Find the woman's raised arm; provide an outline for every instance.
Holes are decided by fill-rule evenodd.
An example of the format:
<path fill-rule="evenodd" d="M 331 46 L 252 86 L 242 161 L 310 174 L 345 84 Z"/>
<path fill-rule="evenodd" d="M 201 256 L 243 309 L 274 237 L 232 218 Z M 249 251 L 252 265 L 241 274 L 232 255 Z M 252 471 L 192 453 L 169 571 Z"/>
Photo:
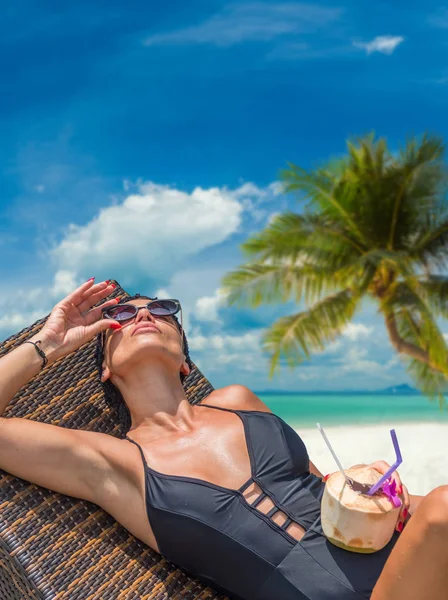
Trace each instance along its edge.
<path fill-rule="evenodd" d="M 109 328 L 120 328 L 119 324 L 112 320 L 102 319 L 101 308 L 116 304 L 116 299 L 105 302 L 99 307 L 92 309 L 94 305 L 108 296 L 113 290 L 114 286 L 104 282 L 95 285 L 91 278 L 75 290 L 55 306 L 41 331 L 30 339 L 31 342 L 39 342 L 38 346 L 44 353 L 50 363 L 76 350 L 91 339 L 98 333 Z M 36 375 L 42 367 L 43 359 L 33 345 L 29 343 L 24 343 L 0 359 L 0 415 L 2 415 L 14 395 Z"/>
<path fill-rule="evenodd" d="M 117 442 L 113 437 L 100 433 L 69 429 L 21 418 L 5 418 L 0 416 L 0 467 L 13 475 L 53 490 L 100 504 L 106 488 L 118 477 L 123 475 L 123 469 L 117 468 L 119 457 Z M 31 341 L 40 341 L 39 346 L 50 363 L 74 351 L 103 330 L 121 327 L 116 321 L 102 319 L 101 308 L 117 303 L 115 299 L 104 302 L 100 307 L 91 308 L 112 293 L 113 286 L 104 281 L 96 285 L 90 279 L 56 305 L 43 328 Z M 0 415 L 4 412 L 12 397 L 37 374 L 45 361 L 32 344 L 24 343 L 0 359 Z"/>

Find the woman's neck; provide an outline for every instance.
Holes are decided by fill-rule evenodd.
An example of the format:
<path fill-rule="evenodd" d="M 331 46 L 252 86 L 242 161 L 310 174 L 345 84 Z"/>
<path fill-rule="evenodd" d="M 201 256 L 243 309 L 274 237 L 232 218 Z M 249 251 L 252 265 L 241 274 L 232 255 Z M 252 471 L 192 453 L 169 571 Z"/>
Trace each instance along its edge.
<path fill-rule="evenodd" d="M 114 377 L 113 383 L 119 388 L 128 407 L 131 415 L 131 426 L 130 431 L 144 432 L 145 438 L 159 437 L 160 435 L 177 432 L 181 430 L 189 432 L 192 428 L 193 410 L 186 397 L 178 373 L 168 369 L 166 365 L 153 363 L 139 366 L 134 365 L 132 371 L 121 377 Z"/>

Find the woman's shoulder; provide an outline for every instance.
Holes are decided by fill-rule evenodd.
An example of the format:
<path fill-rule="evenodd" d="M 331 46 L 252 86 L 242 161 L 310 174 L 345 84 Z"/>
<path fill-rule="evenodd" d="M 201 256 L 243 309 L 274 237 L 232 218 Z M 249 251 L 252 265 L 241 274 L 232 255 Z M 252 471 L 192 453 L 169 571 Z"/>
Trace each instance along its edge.
<path fill-rule="evenodd" d="M 211 394 L 204 399 L 201 403 L 233 410 L 245 410 L 252 411 L 271 412 L 265 403 L 254 393 L 244 385 L 235 384 L 214 390 Z"/>

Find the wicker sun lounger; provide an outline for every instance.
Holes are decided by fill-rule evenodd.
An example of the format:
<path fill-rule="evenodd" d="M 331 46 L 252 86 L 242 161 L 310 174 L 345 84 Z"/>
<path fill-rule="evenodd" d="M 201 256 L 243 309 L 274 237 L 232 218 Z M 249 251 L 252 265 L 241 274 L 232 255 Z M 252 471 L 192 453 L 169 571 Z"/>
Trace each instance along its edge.
<path fill-rule="evenodd" d="M 121 600 L 215 599 L 224 598 L 174 567 L 133 536 L 96 505 L 47 490 L 0 471 L 0 600 Z M 105 402 L 97 377 L 94 358 L 95 340 L 45 369 L 11 401 L 4 415 L 31 419 L 61 426 L 107 433 L 120 437 L 118 424 Z M 190 403 L 197 403 L 212 391 L 212 387 L 195 366 L 184 384 Z M 0 357 L 39 331 L 46 320 L 42 320 L 8 339 L 0 346 Z M 114 295 L 126 296 L 125 292 L 117 285 Z"/>

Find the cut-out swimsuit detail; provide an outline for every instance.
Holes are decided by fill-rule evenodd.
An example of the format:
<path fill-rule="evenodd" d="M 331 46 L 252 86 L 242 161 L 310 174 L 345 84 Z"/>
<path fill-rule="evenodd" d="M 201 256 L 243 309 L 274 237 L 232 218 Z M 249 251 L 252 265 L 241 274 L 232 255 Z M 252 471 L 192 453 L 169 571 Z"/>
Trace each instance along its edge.
<path fill-rule="evenodd" d="M 145 469 L 145 499 L 148 518 L 161 553 L 165 558 L 234 599 L 243 600 L 350 600 L 369 597 L 390 550 L 370 555 L 353 554 L 332 546 L 324 538 L 320 525 L 320 504 L 324 485 L 321 479 L 310 473 L 308 456 L 304 443 L 295 431 L 281 419 L 272 413 L 253 411 L 233 410 L 202 404 L 202 407 L 235 413 L 242 421 L 251 470 L 250 478 L 237 489 L 227 488 L 198 478 L 164 474 L 148 466 L 143 449 L 133 439 L 125 438 L 139 448 Z M 360 566 L 358 557 L 373 559 Z M 368 571 L 360 578 L 359 569 Z"/>

